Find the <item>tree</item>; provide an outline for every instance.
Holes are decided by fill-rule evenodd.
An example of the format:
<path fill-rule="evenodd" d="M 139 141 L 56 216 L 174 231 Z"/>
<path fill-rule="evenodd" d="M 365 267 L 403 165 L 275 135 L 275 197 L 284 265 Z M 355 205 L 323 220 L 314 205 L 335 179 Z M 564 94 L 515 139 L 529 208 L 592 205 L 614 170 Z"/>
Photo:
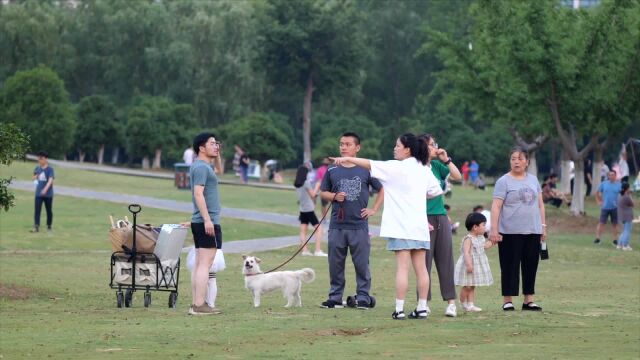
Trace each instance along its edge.
<path fill-rule="evenodd" d="M 46 150 L 51 156 L 64 156 L 71 147 L 73 140 L 76 123 L 72 112 L 72 107 L 62 81 L 54 71 L 46 67 L 41 66 L 31 70 L 19 71 L 13 76 L 7 80 L 0 95 L 0 122 L 14 122 L 30 139 L 30 149 Z"/>
<path fill-rule="evenodd" d="M 340 156 L 339 149 L 339 138 L 346 130 L 355 132 L 360 136 L 362 148 L 357 156 L 372 159 L 381 159 L 380 146 L 382 139 L 382 129 L 369 119 L 361 115 L 335 114 L 316 113 L 316 119 L 317 129 L 314 129 L 314 135 L 317 135 L 317 144 L 314 148 L 313 153 L 313 158 L 318 164 L 324 157 L 331 156 Z"/>
<path fill-rule="evenodd" d="M 0 122 L 0 165 L 10 165 L 12 161 L 23 158 L 28 148 L 29 139 L 15 124 L 11 123 Z M 4 208 L 5 211 L 14 206 L 14 195 L 7 190 L 13 178 L 0 178 L 0 208 Z"/>
<path fill-rule="evenodd" d="M 75 142 L 80 155 L 80 162 L 83 162 L 84 156 L 87 152 L 93 152 L 97 153 L 98 164 L 103 164 L 104 150 L 107 145 L 117 146 L 121 131 L 119 122 L 116 117 L 116 109 L 114 104 L 108 97 L 100 95 L 94 95 L 82 99 L 77 108 L 77 117 L 78 123 Z"/>
<path fill-rule="evenodd" d="M 238 144 L 245 150 L 250 158 L 263 162 L 269 159 L 275 159 L 284 162 L 288 161 L 294 157 L 293 151 L 290 145 L 290 140 L 285 133 L 289 131 L 282 131 L 271 118 L 268 114 L 258 113 L 253 113 L 226 125 L 223 130 L 224 135 L 223 141 L 228 144 Z"/>
<path fill-rule="evenodd" d="M 293 2 L 286 0 L 271 0 L 265 7 L 259 31 L 262 35 L 261 47 L 262 51 L 261 62 L 277 92 L 279 87 L 295 89 L 301 93 L 303 116 L 303 157 L 305 161 L 311 160 L 311 118 L 314 95 L 330 94 L 341 89 L 351 89 L 359 82 L 363 51 L 362 41 L 358 36 L 357 27 L 358 19 L 353 3 L 345 1 L 334 1 L 304 0 Z"/>
<path fill-rule="evenodd" d="M 636 1 L 605 1 L 592 9 L 576 11 L 561 7 L 555 0 L 549 0 L 527 3 L 481 0 L 472 7 L 474 26 L 467 43 L 440 41 L 445 37 L 433 32 L 437 44 L 443 44 L 441 55 L 447 71 L 439 75 L 448 81 L 441 86 L 452 86 L 459 99 L 470 106 L 476 116 L 499 120 L 503 118 L 506 124 L 515 124 L 521 133 L 523 124 L 528 134 L 537 134 L 538 130 L 558 136 L 566 156 L 575 163 L 575 183 L 571 210 L 575 215 L 584 212 L 583 175 L 584 159 L 594 145 L 598 135 L 619 133 L 633 118 L 637 118 L 640 100 L 628 94 L 640 93 L 640 33 L 640 4 Z"/>

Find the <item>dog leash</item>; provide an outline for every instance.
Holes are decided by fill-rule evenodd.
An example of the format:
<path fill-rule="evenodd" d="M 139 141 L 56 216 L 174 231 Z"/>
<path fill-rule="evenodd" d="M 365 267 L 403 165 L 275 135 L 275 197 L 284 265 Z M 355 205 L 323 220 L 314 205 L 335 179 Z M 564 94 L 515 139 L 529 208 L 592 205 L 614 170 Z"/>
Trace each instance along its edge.
<path fill-rule="evenodd" d="M 287 264 L 295 258 L 304 248 L 313 237 L 316 232 L 320 226 L 324 221 L 327 215 L 331 209 L 335 200 L 337 196 L 337 191 L 333 197 L 332 201 L 331 201 L 329 206 L 324 212 L 322 217 L 319 222 L 315 227 L 313 231 L 308 238 L 286 261 L 274 268 L 270 270 L 263 273 L 264 274 L 270 273 L 278 270 Z"/>

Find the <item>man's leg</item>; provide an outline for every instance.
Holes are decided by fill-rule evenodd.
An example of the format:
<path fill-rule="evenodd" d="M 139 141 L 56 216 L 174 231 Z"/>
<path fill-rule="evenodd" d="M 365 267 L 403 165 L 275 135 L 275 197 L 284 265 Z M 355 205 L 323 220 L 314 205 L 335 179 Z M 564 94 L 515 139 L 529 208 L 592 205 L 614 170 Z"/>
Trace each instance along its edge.
<path fill-rule="evenodd" d="M 35 202 L 34 223 L 34 227 L 33 231 L 38 231 L 40 224 L 41 211 L 42 209 L 43 198 L 36 196 L 35 198 Z"/>
<path fill-rule="evenodd" d="M 330 229 L 328 233 L 328 257 L 330 277 L 330 290 L 328 298 L 342 305 L 342 300 L 345 284 L 345 260 L 348 252 L 345 236 L 345 230 L 337 229 Z"/>
<path fill-rule="evenodd" d="M 205 303 L 205 299 L 209 277 L 209 270 L 214 260 L 217 249 L 215 248 L 198 248 L 196 251 L 196 263 L 192 277 L 195 281 L 195 295 L 193 299 L 193 303 L 196 307 L 201 306 Z"/>
<path fill-rule="evenodd" d="M 612 230 L 613 238 L 614 242 L 617 242 L 619 232 L 618 229 L 618 223 L 617 212 L 617 208 L 611 212 L 611 216 Z"/>
<path fill-rule="evenodd" d="M 47 197 L 49 198 L 43 198 L 43 201 L 45 206 L 47 217 L 47 229 L 51 229 L 53 217 L 52 208 L 52 202 L 53 198 L 51 197 Z"/>
<path fill-rule="evenodd" d="M 363 300 L 370 304 L 371 275 L 370 272 L 369 262 L 371 247 L 371 241 L 367 229 L 361 229 L 357 230 L 344 230 L 348 233 L 347 238 L 353 264 L 355 269 L 357 288 L 357 300 Z"/>

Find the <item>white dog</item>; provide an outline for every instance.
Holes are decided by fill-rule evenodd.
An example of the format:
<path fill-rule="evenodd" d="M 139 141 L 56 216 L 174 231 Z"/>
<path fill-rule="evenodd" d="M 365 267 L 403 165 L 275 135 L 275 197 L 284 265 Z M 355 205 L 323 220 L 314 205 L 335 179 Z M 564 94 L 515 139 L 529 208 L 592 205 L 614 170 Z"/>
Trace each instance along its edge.
<path fill-rule="evenodd" d="M 301 308 L 302 302 L 300 292 L 303 281 L 307 283 L 312 282 L 315 278 L 315 273 L 313 269 L 307 268 L 295 271 L 283 271 L 268 273 L 266 274 L 261 272 L 259 265 L 261 261 L 259 258 L 245 255 L 243 258 L 243 273 L 245 276 L 245 287 L 252 292 L 254 300 L 254 307 L 260 307 L 260 302 L 261 294 L 276 290 L 277 289 L 282 289 L 283 295 L 287 300 L 285 307 L 291 307 L 295 304 Z"/>

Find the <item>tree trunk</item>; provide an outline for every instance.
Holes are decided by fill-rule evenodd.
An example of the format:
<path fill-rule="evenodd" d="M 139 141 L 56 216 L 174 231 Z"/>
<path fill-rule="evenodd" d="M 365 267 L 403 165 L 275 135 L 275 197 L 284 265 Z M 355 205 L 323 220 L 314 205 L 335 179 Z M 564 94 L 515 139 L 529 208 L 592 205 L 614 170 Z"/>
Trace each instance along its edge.
<path fill-rule="evenodd" d="M 529 166 L 527 170 L 528 172 L 529 173 L 537 177 L 538 175 L 538 170 L 537 166 L 536 153 L 535 151 L 531 151 L 529 154 Z"/>
<path fill-rule="evenodd" d="M 304 99 L 303 110 L 303 143 L 304 147 L 303 156 L 303 160 L 306 162 L 311 160 L 311 145 L 310 141 L 311 131 L 311 113 L 313 90 L 313 78 L 311 72 L 308 77 L 306 91 Z"/>
<path fill-rule="evenodd" d="M 105 145 L 103 144 L 101 144 L 98 151 L 98 164 L 101 165 L 103 164 L 103 161 L 105 149 Z"/>
<path fill-rule="evenodd" d="M 161 167 L 161 163 L 162 149 L 156 149 L 152 167 L 152 169 L 160 169 Z"/>
<path fill-rule="evenodd" d="M 148 156 L 144 156 L 142 160 L 142 167 L 144 170 L 148 170 L 150 167 L 150 163 L 149 158 Z"/>
<path fill-rule="evenodd" d="M 112 155 L 111 163 L 113 164 L 117 164 L 119 156 L 119 147 L 115 147 L 117 148 L 114 148 Z"/>
<path fill-rule="evenodd" d="M 574 216 L 578 216 L 584 214 L 584 202 L 585 194 L 586 190 L 584 182 L 584 159 L 581 158 L 573 162 L 575 165 L 575 171 L 574 186 L 571 203 L 571 212 Z"/>
<path fill-rule="evenodd" d="M 592 195 L 596 195 L 595 194 L 601 183 L 601 171 L 604 164 L 603 155 L 603 150 L 601 147 L 597 147 L 594 151 L 594 159 L 592 175 Z"/>
<path fill-rule="evenodd" d="M 82 163 L 83 163 L 86 155 L 86 153 L 82 151 L 79 151 L 79 162 Z"/>
<path fill-rule="evenodd" d="M 561 180 L 560 189 L 565 195 L 571 193 L 570 186 L 571 173 L 570 164 L 571 160 L 565 155 L 564 151 L 561 162 L 561 169 L 560 176 Z"/>

